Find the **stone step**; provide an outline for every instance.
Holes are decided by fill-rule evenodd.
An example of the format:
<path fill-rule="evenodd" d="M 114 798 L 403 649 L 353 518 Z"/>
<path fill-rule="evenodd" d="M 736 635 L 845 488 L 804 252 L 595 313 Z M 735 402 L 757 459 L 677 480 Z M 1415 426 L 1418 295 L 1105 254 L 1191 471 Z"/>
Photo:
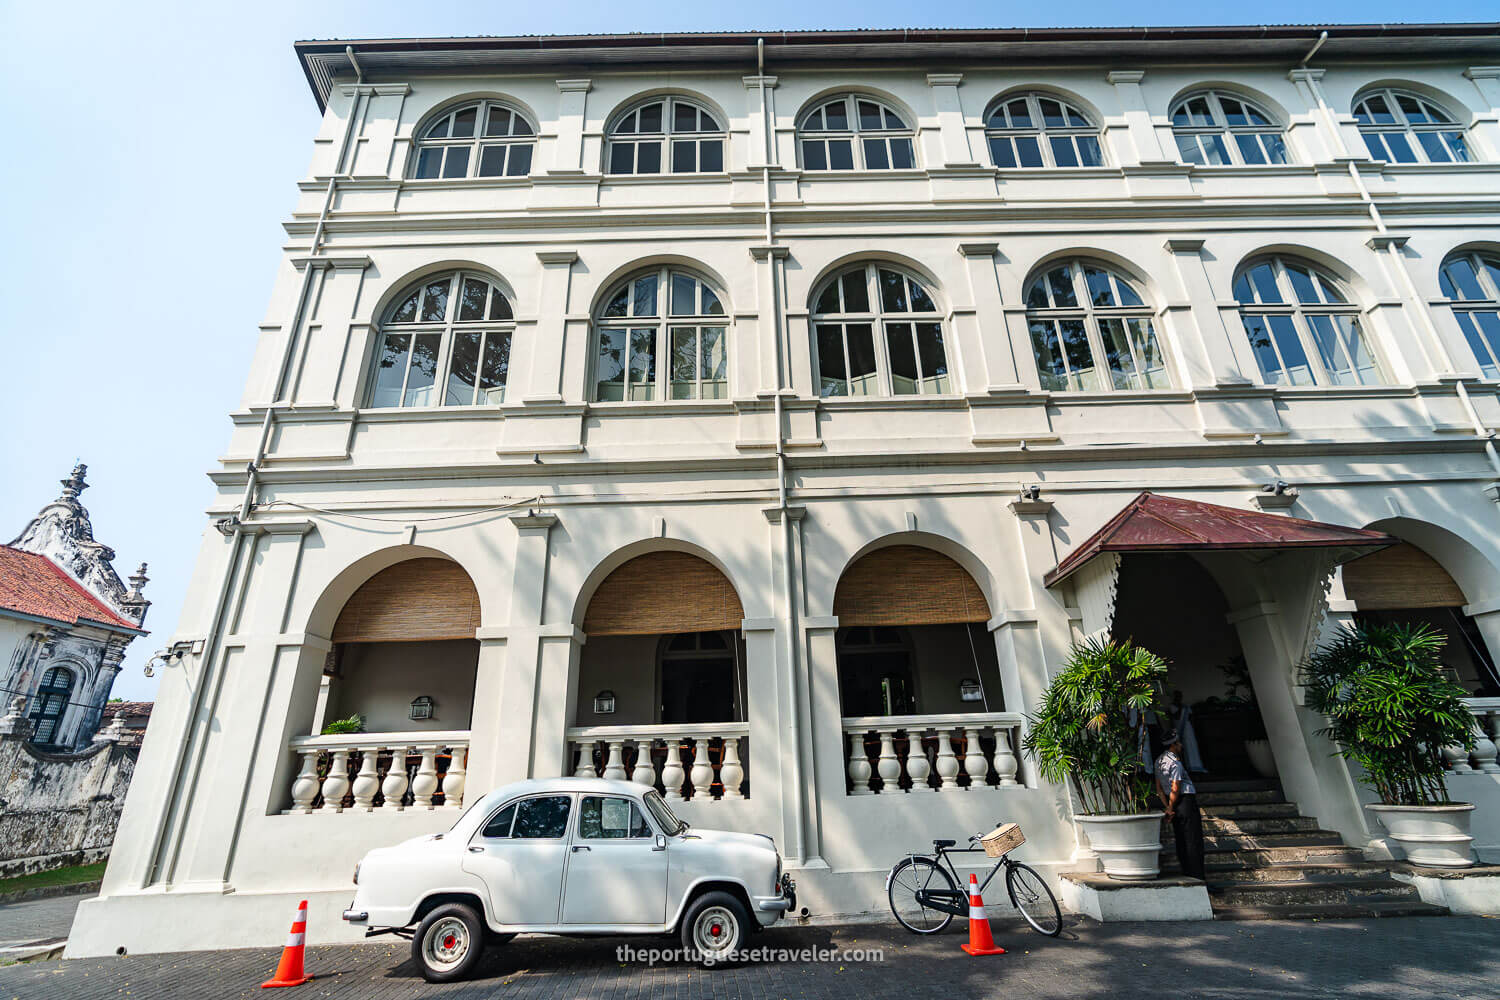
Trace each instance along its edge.
<path fill-rule="evenodd" d="M 1285 803 L 1284 796 L 1280 789 L 1271 789 L 1236 791 L 1204 791 L 1200 789 L 1198 793 L 1199 806 L 1205 808 L 1210 806 L 1258 803 Z"/>
<path fill-rule="evenodd" d="M 1275 862 L 1259 865 L 1239 863 L 1206 863 L 1210 885 L 1282 882 L 1320 882 L 1324 881 L 1377 880 L 1388 878 L 1390 873 L 1385 865 L 1377 862 L 1331 862 L 1310 861 L 1306 862 Z"/>
<path fill-rule="evenodd" d="M 1315 819 L 1298 815 L 1270 817 L 1240 818 L 1204 817 L 1203 824 L 1205 835 L 1252 835 L 1317 831 L 1319 828 Z"/>
<path fill-rule="evenodd" d="M 1205 866 L 1211 872 L 1239 868 L 1260 868 L 1292 864 L 1331 864 L 1358 863 L 1364 860 L 1362 850 L 1340 844 L 1301 846 L 1284 846 L 1236 849 L 1225 847 L 1205 851 Z M 1163 872 L 1180 873 L 1180 868 L 1176 863 L 1174 850 L 1165 850 L 1162 855 Z"/>
<path fill-rule="evenodd" d="M 1194 785 L 1198 794 L 1232 792 L 1271 791 L 1281 792 L 1280 782 L 1276 779 L 1242 779 L 1220 780 L 1194 779 Z"/>
<path fill-rule="evenodd" d="M 1211 834 L 1205 831 L 1204 841 L 1205 853 L 1227 851 L 1238 851 L 1276 848 L 1339 847 L 1344 846 L 1341 836 L 1337 832 L 1314 830 L 1252 834 Z M 1175 856 L 1175 846 L 1171 836 L 1163 838 L 1163 857 Z"/>
<path fill-rule="evenodd" d="M 1448 908 L 1413 900 L 1311 905 L 1298 904 L 1227 907 L 1214 909 L 1214 919 L 1221 920 L 1351 919 L 1356 918 L 1406 916 L 1440 916 L 1449 914 Z"/>
<path fill-rule="evenodd" d="M 1208 887 L 1211 902 L 1215 909 L 1248 906 L 1330 905 L 1339 904 L 1363 905 L 1372 903 L 1408 901 L 1421 898 L 1414 884 L 1400 882 L 1388 876 L 1384 878 L 1372 878 L 1244 883 L 1222 883 L 1211 881 Z"/>
<path fill-rule="evenodd" d="M 1248 803 L 1220 803 L 1204 805 L 1200 803 L 1202 813 L 1205 819 L 1254 819 L 1299 816 L 1298 807 L 1295 803 L 1281 802 L 1250 802 Z"/>

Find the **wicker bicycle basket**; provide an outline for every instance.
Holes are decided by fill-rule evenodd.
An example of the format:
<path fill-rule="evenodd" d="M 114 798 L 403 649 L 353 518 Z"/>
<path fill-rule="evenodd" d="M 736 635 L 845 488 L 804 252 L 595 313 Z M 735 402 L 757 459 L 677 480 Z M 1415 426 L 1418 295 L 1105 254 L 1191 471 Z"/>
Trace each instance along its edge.
<path fill-rule="evenodd" d="M 1020 846 L 1026 841 L 1021 829 L 1017 823 L 1012 822 L 1001 825 L 982 837 L 980 841 L 987 856 L 992 857 L 999 857 Z"/>

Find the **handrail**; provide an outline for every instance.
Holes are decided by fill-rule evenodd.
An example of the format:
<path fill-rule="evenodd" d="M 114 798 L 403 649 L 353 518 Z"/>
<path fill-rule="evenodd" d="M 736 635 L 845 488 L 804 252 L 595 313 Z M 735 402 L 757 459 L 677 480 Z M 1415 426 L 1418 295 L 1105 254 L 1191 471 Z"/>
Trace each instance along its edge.
<path fill-rule="evenodd" d="M 575 741 L 642 738 L 665 739 L 687 737 L 700 737 L 707 738 L 730 735 L 749 735 L 749 725 L 746 721 L 723 723 L 663 724 L 575 727 L 566 730 L 566 738 Z"/>
<path fill-rule="evenodd" d="M 1010 727 L 1022 725 L 1025 717 L 1018 713 L 959 713 L 882 716 L 844 717 L 840 721 L 844 729 L 859 727 L 874 728 L 885 727 L 908 728 L 929 728 L 971 726 L 995 726 Z"/>
<path fill-rule="evenodd" d="M 411 731 L 310 735 L 293 738 L 289 743 L 290 748 L 296 750 L 329 749 L 352 749 L 369 747 L 374 745 L 416 747 L 420 746 L 461 744 L 467 745 L 470 739 L 470 731 Z"/>

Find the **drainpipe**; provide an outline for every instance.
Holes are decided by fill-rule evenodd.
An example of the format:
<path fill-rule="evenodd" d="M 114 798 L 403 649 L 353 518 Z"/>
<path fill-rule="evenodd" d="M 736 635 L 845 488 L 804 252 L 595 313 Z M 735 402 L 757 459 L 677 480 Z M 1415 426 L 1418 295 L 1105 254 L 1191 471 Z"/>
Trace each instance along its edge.
<path fill-rule="evenodd" d="M 184 789 L 197 781 L 203 761 L 202 748 L 190 732 L 204 708 L 213 666 L 218 657 L 230 608 L 242 602 L 249 573 L 240 574 L 248 538 L 253 538 L 245 524 L 253 508 L 258 486 L 258 467 L 266 454 L 277 410 L 291 405 L 282 399 L 298 333 L 306 313 L 314 268 L 310 259 L 303 275 L 293 319 L 281 351 L 271 402 L 267 406 L 254 454 L 246 466 L 247 480 L 237 516 L 222 520 L 217 527 L 232 540 L 230 558 L 218 587 L 203 652 L 204 671 L 193 691 L 188 720 L 189 732 L 178 748 L 171 775 L 166 810 L 158 822 L 145 884 L 172 881 L 181 840 L 172 836 L 173 819 L 179 828 L 185 828 L 187 818 L 186 803 L 179 804 Z M 360 97 L 356 89 L 334 171 L 329 179 L 320 213 L 309 247 L 309 258 L 317 258 L 339 178 L 348 174 L 345 165 Z M 363 82 L 363 75 L 350 46 L 345 50 L 356 72 L 356 88 Z M 197 750 L 196 761 L 188 762 L 189 749 Z M 221 677 L 213 679 L 216 692 Z M 231 590 L 237 577 L 241 585 Z M 190 780 L 186 780 L 189 766 L 192 772 Z"/>
<path fill-rule="evenodd" d="M 1323 30 L 1315 43 L 1303 58 L 1298 66 L 1302 67 L 1306 67 L 1309 62 L 1328 39 L 1328 30 Z"/>
<path fill-rule="evenodd" d="M 777 489 L 777 507 L 780 513 L 782 552 L 782 583 L 787 612 L 783 652 L 790 669 L 790 717 L 784 722 L 784 731 L 794 750 L 790 758 L 789 783 L 794 790 L 788 856 L 800 861 L 805 859 L 804 771 L 802 761 L 802 734 L 798 722 L 800 715 L 800 661 L 798 637 L 799 623 L 795 577 L 793 567 L 795 550 L 792 522 L 788 509 L 787 469 L 783 423 L 782 391 L 785 387 L 784 328 L 781 297 L 782 266 L 776 254 L 768 253 L 771 281 L 773 332 L 775 341 L 776 382 L 773 403 Z M 765 243 L 769 248 L 774 242 L 770 163 L 773 147 L 773 128 L 768 116 L 768 102 L 766 93 L 763 38 L 757 38 L 757 76 L 764 136 L 762 169 Z"/>

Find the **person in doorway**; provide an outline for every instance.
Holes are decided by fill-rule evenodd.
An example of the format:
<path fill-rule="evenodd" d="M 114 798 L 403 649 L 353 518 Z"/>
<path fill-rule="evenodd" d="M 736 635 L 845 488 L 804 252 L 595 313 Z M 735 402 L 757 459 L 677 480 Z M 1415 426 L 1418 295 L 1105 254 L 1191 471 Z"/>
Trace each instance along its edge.
<path fill-rule="evenodd" d="M 1184 751 L 1183 758 L 1189 772 L 1206 773 L 1206 768 L 1202 760 L 1193 724 L 1191 720 L 1191 708 L 1185 704 L 1181 690 L 1174 690 L 1169 712 L 1173 727 L 1182 740 Z"/>
<path fill-rule="evenodd" d="M 1206 877 L 1202 820 L 1197 800 L 1195 787 L 1183 761 L 1184 746 L 1180 735 L 1174 731 L 1163 736 L 1167 748 L 1156 761 L 1155 776 L 1167 819 L 1172 825 L 1179 864 L 1184 875 L 1202 880 Z"/>

